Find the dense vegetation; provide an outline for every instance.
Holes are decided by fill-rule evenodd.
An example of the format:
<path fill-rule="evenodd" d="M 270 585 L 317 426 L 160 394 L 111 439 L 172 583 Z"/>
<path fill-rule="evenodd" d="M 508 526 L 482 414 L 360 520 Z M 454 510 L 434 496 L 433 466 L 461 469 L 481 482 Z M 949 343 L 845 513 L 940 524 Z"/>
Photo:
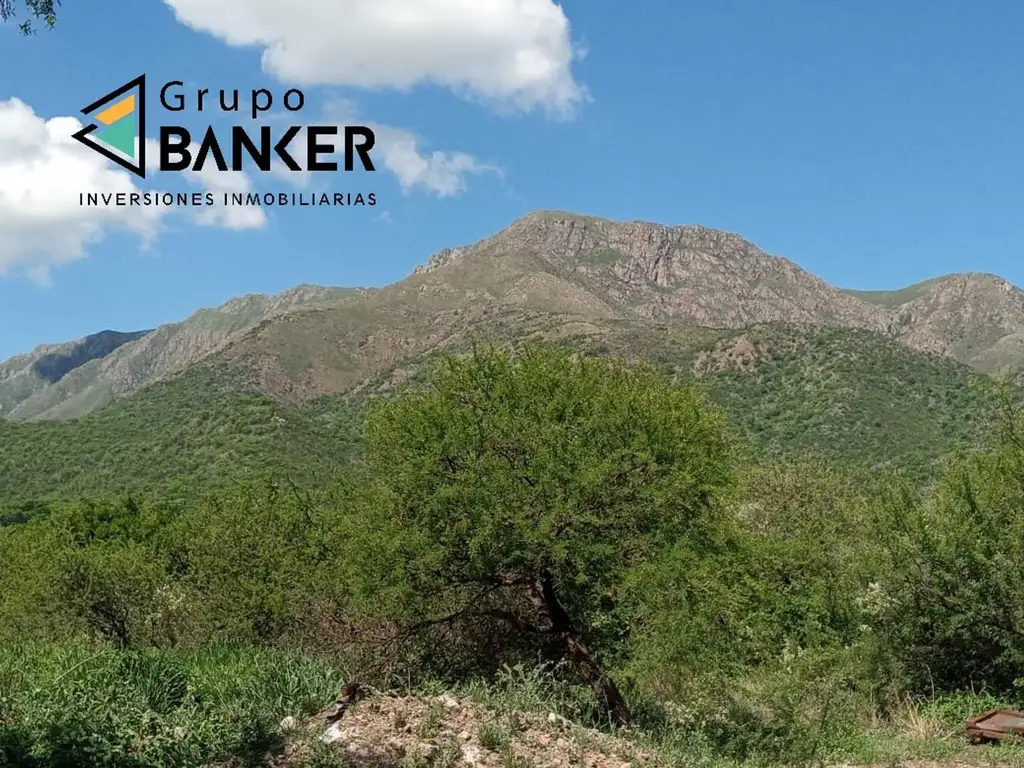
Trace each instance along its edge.
<path fill-rule="evenodd" d="M 231 389 L 215 370 L 197 365 L 183 375 L 158 384 L 75 421 L 31 423 L 0 421 L 0 507 L 24 506 L 43 501 L 136 492 L 166 498 L 192 497 L 199 490 L 240 482 L 271 473 L 303 483 L 316 481 L 347 459 L 358 432 L 358 412 L 337 404 L 327 413 L 288 408 L 263 395 Z"/>
<path fill-rule="evenodd" d="M 695 379 L 695 362 L 703 351 L 716 355 L 716 343 L 727 348 L 741 338 L 757 346 L 759 354 L 742 370 L 731 364 L 696 371 L 698 385 L 728 416 L 729 429 L 760 457 L 814 458 L 860 468 L 894 468 L 922 478 L 932 474 L 938 461 L 960 447 L 977 444 L 994 389 L 991 381 L 950 360 L 920 354 L 871 333 L 837 329 L 800 331 L 769 327 L 734 333 L 636 330 L 612 328 L 596 340 L 570 339 L 572 346 L 597 354 L 647 359 L 658 369 L 683 382 Z M 367 397 L 380 391 L 372 380 L 351 396 L 323 398 L 308 405 L 289 405 L 240 386 L 232 371 L 198 364 L 184 373 L 74 421 L 22 423 L 0 421 L 0 517 L 20 518 L 44 502 L 129 493 L 182 500 L 212 488 L 247 482 L 270 473 L 303 486 L 323 486 L 333 470 L 357 452 Z M 422 360 L 406 365 L 422 373 L 430 366 Z"/>
<path fill-rule="evenodd" d="M 652 370 L 542 346 L 441 361 L 421 385 L 372 404 L 362 458 L 319 489 L 253 481 L 181 501 L 146 497 L 63 503 L 0 532 L 0 765 L 200 766 L 232 754 L 241 761 L 274 746 L 282 714 L 301 716 L 327 703 L 340 679 L 355 675 L 378 686 L 491 681 L 500 669 L 543 665 L 561 685 L 588 689 L 589 708 L 564 698 L 566 713 L 598 723 L 630 722 L 635 737 L 665 746 L 673 760 L 776 761 L 889 757 L 878 736 L 907 713 L 949 724 L 995 701 L 1020 702 L 1024 643 L 1021 558 L 1024 549 L 1024 423 L 1008 396 L 988 423 L 982 449 L 951 459 L 927 488 L 881 473 L 871 483 L 828 462 L 760 459 L 753 467 L 720 412 L 695 387 Z M 184 409 L 166 427 L 188 418 Z"/>
<path fill-rule="evenodd" d="M 336 694 L 340 675 L 328 665 L 281 651 L 220 648 L 189 652 L 146 649 L 119 651 L 114 649 L 13 644 L 0 649 L 0 766 L 202 766 L 230 754 L 251 761 L 279 744 L 281 718 L 309 713 Z"/>
<path fill-rule="evenodd" d="M 899 469 L 922 476 L 931 472 L 936 462 L 954 451 L 977 444 L 982 435 L 983 422 L 997 389 L 992 380 L 948 359 L 921 354 L 894 343 L 882 343 L 874 333 L 831 328 L 800 336 L 780 328 L 748 334 L 756 341 L 781 352 L 758 364 L 754 371 L 725 371 L 708 378 L 710 398 L 727 410 L 731 421 L 750 444 L 772 457 L 812 456 L 852 466 Z"/>

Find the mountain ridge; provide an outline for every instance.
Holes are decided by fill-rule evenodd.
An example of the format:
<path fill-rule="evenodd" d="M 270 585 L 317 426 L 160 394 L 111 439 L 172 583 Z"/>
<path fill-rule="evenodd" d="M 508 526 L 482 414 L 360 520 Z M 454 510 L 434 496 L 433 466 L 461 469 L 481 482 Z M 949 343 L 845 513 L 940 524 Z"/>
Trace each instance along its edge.
<path fill-rule="evenodd" d="M 162 326 L 66 373 L 57 381 L 15 379 L 10 373 L 11 361 L 32 362 L 31 354 L 0 364 L 0 405 L 8 419 L 49 420 L 79 416 L 210 358 L 269 395 L 300 401 L 344 392 L 388 366 L 457 343 L 479 327 L 506 324 L 509 339 L 532 327 L 587 329 L 601 335 L 614 323 L 737 330 L 767 324 L 867 330 L 919 351 L 948 357 L 986 373 L 1019 373 L 1024 361 L 1024 293 L 1001 277 L 980 273 L 944 274 L 895 291 L 858 291 L 834 287 L 784 257 L 771 255 L 739 235 L 698 225 L 667 225 L 642 221 L 615 221 L 560 211 L 533 211 L 493 234 L 470 244 L 438 250 L 403 279 L 382 288 L 368 289 L 301 285 L 272 297 L 256 293 L 237 297 L 216 308 L 201 309 L 180 323 Z"/>
<path fill-rule="evenodd" d="M 102 334 L 94 334 L 75 341 L 37 346 L 32 352 L 15 356 L 0 364 L 0 410 L 10 420 L 55 420 L 78 417 L 180 371 L 214 351 L 234 335 L 254 326 L 265 319 L 301 309 L 325 305 L 359 295 L 372 289 L 300 285 L 276 295 L 250 294 L 233 298 L 218 307 L 200 308 L 183 321 L 163 325 L 151 330 L 131 332 L 101 332 L 116 334 L 122 342 L 101 350 L 102 354 L 84 355 L 53 381 L 39 372 L 39 366 L 58 358 L 72 356 L 73 350 Z"/>

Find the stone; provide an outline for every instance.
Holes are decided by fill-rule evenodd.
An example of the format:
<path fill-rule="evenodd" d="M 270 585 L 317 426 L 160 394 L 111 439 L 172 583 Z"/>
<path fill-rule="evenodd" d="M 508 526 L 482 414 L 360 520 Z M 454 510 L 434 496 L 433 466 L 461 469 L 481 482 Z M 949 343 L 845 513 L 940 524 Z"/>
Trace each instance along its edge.
<path fill-rule="evenodd" d="M 452 710 L 460 707 L 459 701 L 449 694 L 445 693 L 437 697 L 436 701 L 446 709 Z"/>
<path fill-rule="evenodd" d="M 552 724 L 562 727 L 568 727 L 572 724 L 567 719 L 553 712 L 550 712 L 547 717 L 547 721 Z"/>
<path fill-rule="evenodd" d="M 340 742 L 343 738 L 343 733 L 338 723 L 334 723 L 327 729 L 321 737 L 321 741 L 324 743 L 329 744 Z"/>

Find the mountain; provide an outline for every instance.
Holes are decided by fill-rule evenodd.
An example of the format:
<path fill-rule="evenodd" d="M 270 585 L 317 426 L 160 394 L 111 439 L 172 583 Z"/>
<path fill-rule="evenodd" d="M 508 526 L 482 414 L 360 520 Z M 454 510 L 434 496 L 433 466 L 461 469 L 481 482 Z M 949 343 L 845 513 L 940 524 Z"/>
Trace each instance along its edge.
<path fill-rule="evenodd" d="M 787 456 L 804 455 L 860 467 L 897 466 L 924 473 L 950 451 L 978 443 L 994 383 L 985 373 L 1021 364 L 1022 292 L 998 277 L 953 274 L 893 292 L 845 292 L 732 234 L 700 227 L 614 222 L 559 212 L 537 212 L 476 243 L 439 251 L 401 282 L 373 290 L 301 286 L 278 296 L 245 296 L 172 325 L 128 335 L 105 333 L 66 345 L 43 347 L 0 365 L 0 399 L 9 420 L 0 422 L 0 503 L 127 490 L 183 494 L 272 471 L 308 482 L 331 471 L 357 450 L 366 400 L 421 375 L 427 362 L 446 352 L 464 352 L 477 342 L 515 342 L 538 337 L 593 353 L 647 360 L 674 377 L 692 379 L 728 412 L 734 429 L 756 453 Z"/>
<path fill-rule="evenodd" d="M 124 344 L 141 338 L 151 331 L 124 333 L 109 330 L 93 334 L 74 342 L 39 346 L 31 353 L 17 356 L 0 365 L 0 412 L 9 417 L 15 407 L 41 389 L 57 383 L 73 370 L 91 361 L 108 356 Z"/>
<path fill-rule="evenodd" d="M 980 273 L 967 273 L 934 278 L 898 291 L 884 292 L 847 292 L 855 297 L 886 309 L 892 313 L 892 332 L 896 338 L 915 349 L 945 355 L 985 372 L 1015 375 L 1020 372 L 1024 354 L 1024 292 L 1001 277 Z"/>
<path fill-rule="evenodd" d="M 527 215 L 499 233 L 471 245 L 441 250 L 404 280 L 379 290 L 301 286 L 278 296 L 249 295 L 197 313 L 183 322 L 97 346 L 88 340 L 41 348 L 0 365 L 0 410 L 12 420 L 55 420 L 80 416 L 213 355 L 263 393 L 296 401 L 343 392 L 390 364 L 447 344 L 500 314 L 508 327 L 561 324 L 571 333 L 615 321 L 728 329 L 767 324 L 856 329 L 877 332 L 916 350 L 946 356 L 987 373 L 1019 373 L 1024 359 L 1024 293 L 1003 279 L 983 274 L 948 275 L 896 291 L 854 291 L 837 289 L 785 259 L 768 254 L 737 235 L 697 226 L 667 226 L 644 222 L 616 222 L 568 213 L 544 211 Z"/>
<path fill-rule="evenodd" d="M 467 247 L 442 250 L 404 280 L 354 300 L 313 313 L 297 313 L 240 335 L 215 355 L 237 375 L 267 394 L 296 401 L 347 391 L 365 377 L 410 356 L 449 345 L 479 329 L 512 337 L 539 331 L 556 336 L 578 333 L 606 333 L 611 326 L 634 323 L 653 330 L 657 325 L 730 329 L 770 323 L 864 328 L 885 331 L 888 313 L 830 286 L 785 259 L 769 256 L 741 238 L 701 227 L 671 227 L 640 222 L 617 223 L 570 214 L 541 212 L 526 216 L 502 232 Z"/>
<path fill-rule="evenodd" d="M 923 471 L 954 448 L 977 443 L 992 381 L 953 359 L 971 349 L 971 334 L 1001 342 L 1012 333 L 1016 290 L 972 276 L 951 276 L 890 294 L 855 294 L 832 287 L 787 260 L 771 256 L 739 237 L 701 227 L 611 222 L 568 214 L 541 211 L 476 244 L 439 251 L 401 282 L 376 290 L 327 289 L 305 286 L 277 297 L 247 296 L 130 340 L 48 382 L 37 370 L 51 347 L 8 364 L 41 384 L 14 409 L 38 422 L 101 404 L 85 417 L 59 423 L 0 423 L 0 499 L 13 500 L 143 489 L 179 494 L 270 471 L 305 480 L 328 473 L 357 449 L 365 401 L 421 374 L 426 363 L 444 352 L 466 352 L 474 342 L 515 342 L 536 336 L 594 353 L 648 360 L 672 376 L 692 379 L 729 413 L 734 429 L 759 453 L 778 455 L 806 455 L 864 467 L 891 465 Z M 1004 293 L 1001 305 L 978 285 Z"/>
<path fill-rule="evenodd" d="M 540 212 L 526 216 L 501 233 L 470 248 L 432 258 L 425 271 L 445 265 L 484 259 L 489 255 L 507 259 L 510 254 L 537 259 L 544 271 L 575 283 L 628 317 L 670 319 L 698 326 L 735 328 L 773 322 L 884 328 L 884 314 L 834 288 L 785 259 L 768 255 L 739 236 L 698 226 L 671 227 L 643 222 L 620 223 L 569 214 Z"/>
<path fill-rule="evenodd" d="M 736 235 L 696 226 L 671 227 L 641 222 L 620 223 L 563 213 L 541 212 L 528 215 L 501 232 L 472 245 L 439 251 L 406 279 L 353 301 L 312 313 L 299 313 L 240 335 L 216 354 L 231 370 L 267 394 L 296 401 L 347 391 L 362 379 L 409 356 L 452 344 L 474 329 L 506 327 L 511 338 L 546 327 L 548 334 L 605 333 L 614 325 L 635 324 L 653 330 L 660 327 L 695 327 L 728 330 L 768 324 L 869 331 L 923 353 L 943 355 L 987 373 L 1008 368 L 1015 373 L 1024 357 L 1020 336 L 1024 321 L 1024 294 L 1002 279 L 976 275 L 952 275 L 897 292 L 862 293 L 839 290 L 782 258 L 771 256 Z"/>
<path fill-rule="evenodd" d="M 0 422 L 0 508 L 48 499 L 127 492 L 178 498 L 272 473 L 305 484 L 321 482 L 358 451 L 364 408 L 369 398 L 392 391 L 397 383 L 414 381 L 441 350 L 463 352 L 474 339 L 506 340 L 534 332 L 591 353 L 645 358 L 669 376 L 693 381 L 726 411 L 734 430 L 758 455 L 811 456 L 833 464 L 869 468 L 892 466 L 926 477 L 934 462 L 958 447 L 976 444 L 984 427 L 987 379 L 950 359 L 918 353 L 876 333 L 855 330 L 764 326 L 722 331 L 680 326 L 651 327 L 640 323 L 600 322 L 584 327 L 553 317 L 492 315 L 475 332 L 446 340 L 446 345 L 376 366 L 376 373 L 354 376 L 345 394 L 290 401 L 261 392 L 255 381 L 239 379 L 229 360 L 211 358 L 82 418 L 61 422 Z"/>
<path fill-rule="evenodd" d="M 106 331 L 69 343 L 43 346 L 0 364 L 0 411 L 10 420 L 58 420 L 77 417 L 108 404 L 112 401 L 184 369 L 229 340 L 233 335 L 253 327 L 264 320 L 293 311 L 329 305 L 362 294 L 365 290 L 302 285 L 275 296 L 255 294 L 233 299 L 218 308 L 199 310 L 183 322 L 161 326 L 153 330 L 125 333 Z"/>

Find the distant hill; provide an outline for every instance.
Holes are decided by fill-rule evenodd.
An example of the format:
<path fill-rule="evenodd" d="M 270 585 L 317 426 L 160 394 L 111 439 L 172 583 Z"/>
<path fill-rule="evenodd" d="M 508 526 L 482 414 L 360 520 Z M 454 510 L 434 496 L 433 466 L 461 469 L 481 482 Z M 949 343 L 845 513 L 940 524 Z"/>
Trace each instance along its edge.
<path fill-rule="evenodd" d="M 359 452 L 362 421 L 368 398 L 390 394 L 398 385 L 415 383 L 427 365 L 440 351 L 467 352 L 472 341 L 507 341 L 521 329 L 590 353 L 647 360 L 670 376 L 697 382 L 711 402 L 725 408 L 733 429 L 757 454 L 790 457 L 806 456 L 864 469 L 889 466 L 924 477 L 937 460 L 959 447 L 976 444 L 984 428 L 986 397 L 993 384 L 955 361 L 916 352 L 874 333 L 841 329 L 793 329 L 774 325 L 725 332 L 679 326 L 651 329 L 636 323 L 599 322 L 584 328 L 572 322 L 547 322 L 537 317 L 502 315 L 440 348 L 361 371 L 346 393 L 290 402 L 261 393 L 252 383 L 242 383 L 227 361 L 206 361 L 83 418 L 59 423 L 0 423 L 0 506 L 34 500 L 135 492 L 178 499 L 218 486 L 273 474 L 305 485 L 321 482 Z"/>
<path fill-rule="evenodd" d="M 935 462 L 955 449 L 976 446 L 985 436 L 989 405 L 996 388 L 991 380 L 948 358 L 920 353 L 870 332 L 835 328 L 797 334 L 782 328 L 755 329 L 727 340 L 697 364 L 711 371 L 705 378 L 712 399 L 726 409 L 735 428 L 761 451 L 776 456 L 802 455 L 870 468 L 893 467 L 926 474 Z"/>
<path fill-rule="evenodd" d="M 324 306 L 364 293 L 363 289 L 300 286 L 277 296 L 250 295 L 234 299 L 215 309 L 201 309 L 181 323 L 162 326 L 154 330 L 131 333 L 104 332 L 63 344 L 41 346 L 27 354 L 17 356 L 0 365 L 0 413 L 12 420 L 58 420 L 78 417 L 108 404 L 113 400 L 182 370 L 217 348 L 238 332 L 251 328 L 263 320 L 298 309 Z"/>
<path fill-rule="evenodd" d="M 262 395 L 242 389 L 227 389 L 211 369 L 200 363 L 187 371 L 77 420 L 34 423 L 0 422 L 0 508 L 27 501 L 132 492 L 172 498 L 191 496 L 209 488 L 272 474 L 307 484 L 323 477 L 330 467 L 345 460 L 356 443 L 356 422 L 344 408 L 337 407 L 334 414 L 317 414 L 313 409 L 291 410 Z"/>
<path fill-rule="evenodd" d="M 1020 373 L 1024 359 L 1024 292 L 1001 277 L 980 273 L 967 273 L 934 278 L 898 291 L 846 292 L 851 295 L 891 311 L 890 334 L 912 348 L 945 355 L 985 372 L 1014 376 Z"/>
<path fill-rule="evenodd" d="M 1024 363 L 1024 293 L 1000 277 L 982 274 L 948 275 L 894 291 L 844 291 L 831 286 L 785 259 L 770 255 L 736 235 L 697 226 L 667 226 L 643 222 L 616 222 L 562 212 L 535 212 L 479 243 L 439 251 L 406 279 L 380 290 L 301 286 L 278 296 L 249 295 L 196 313 L 183 322 L 132 335 L 99 334 L 106 343 L 97 345 L 92 337 L 70 344 L 45 346 L 0 365 L 0 413 L 13 420 L 53 420 L 77 417 L 184 369 L 210 354 L 222 354 L 242 365 L 266 393 L 302 399 L 343 390 L 379 366 L 428 349 L 491 312 L 523 311 L 570 318 L 579 323 L 613 319 L 727 329 L 767 324 L 873 330 L 917 350 L 946 356 L 987 373 L 1018 375 Z"/>

